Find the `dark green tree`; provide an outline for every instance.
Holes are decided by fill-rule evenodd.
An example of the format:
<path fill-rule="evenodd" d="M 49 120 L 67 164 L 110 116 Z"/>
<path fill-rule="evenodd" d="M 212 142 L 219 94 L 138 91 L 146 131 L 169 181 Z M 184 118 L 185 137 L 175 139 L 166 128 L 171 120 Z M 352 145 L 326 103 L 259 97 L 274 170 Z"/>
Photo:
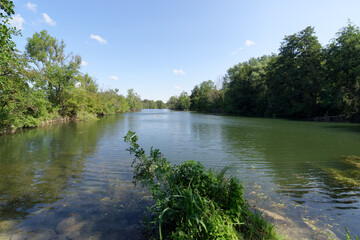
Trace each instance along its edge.
<path fill-rule="evenodd" d="M 178 99 L 178 101 L 176 105 L 176 109 L 179 110 L 188 110 L 190 107 L 190 98 L 188 94 L 186 93 L 188 92 L 183 91 L 180 95 Z"/>
<path fill-rule="evenodd" d="M 156 103 L 158 109 L 162 109 L 166 108 L 166 107 L 165 103 L 161 100 L 157 100 Z"/>
<path fill-rule="evenodd" d="M 313 26 L 307 28 L 293 35 L 286 36 L 280 47 L 278 57 L 271 61 L 267 70 L 267 85 L 269 92 L 269 98 L 268 115 L 283 117 L 306 118 L 321 115 L 323 114 L 321 107 L 321 93 L 324 83 L 324 74 L 322 48 L 315 34 Z"/>
<path fill-rule="evenodd" d="M 349 118 L 359 113 L 360 101 L 360 29 L 349 22 L 347 26 L 343 28 L 337 33 L 337 37 L 327 46 L 326 53 L 326 77 L 328 82 L 324 104 L 328 110 L 329 115 L 344 115 Z"/>
<path fill-rule="evenodd" d="M 179 99 L 177 99 L 179 98 L 175 96 L 171 96 L 167 102 L 166 104 L 167 108 L 175 110 L 177 109 L 177 104 Z"/>
<path fill-rule="evenodd" d="M 226 85 L 225 83 L 225 107 L 227 112 L 243 115 L 258 116 L 264 116 L 267 104 L 267 91 L 265 81 L 266 69 L 271 57 L 267 56 L 262 57 L 257 59 L 253 58 L 246 62 L 240 63 L 229 69 L 225 78 Z"/>
<path fill-rule="evenodd" d="M 215 110 L 220 97 L 219 91 L 217 90 L 215 85 L 213 81 L 210 80 L 202 82 L 200 85 L 195 86 L 190 96 L 190 110 L 197 111 L 205 112 L 209 112 Z"/>
<path fill-rule="evenodd" d="M 142 102 L 142 104 L 143 108 L 148 109 L 156 109 L 157 107 L 157 106 L 156 102 L 152 100 L 144 99 Z"/>

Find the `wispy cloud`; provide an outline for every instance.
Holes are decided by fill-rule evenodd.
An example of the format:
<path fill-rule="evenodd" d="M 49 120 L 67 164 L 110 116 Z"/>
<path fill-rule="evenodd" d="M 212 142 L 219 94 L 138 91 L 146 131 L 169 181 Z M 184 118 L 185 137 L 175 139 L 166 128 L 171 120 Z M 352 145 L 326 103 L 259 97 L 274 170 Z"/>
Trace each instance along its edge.
<path fill-rule="evenodd" d="M 114 75 L 110 76 L 109 75 L 109 79 L 116 80 L 118 80 L 118 77 Z"/>
<path fill-rule="evenodd" d="M 98 35 L 91 34 L 90 37 L 90 39 L 93 39 L 97 41 L 102 44 L 107 44 L 107 41 L 103 38 Z"/>
<path fill-rule="evenodd" d="M 43 19 L 47 24 L 51 26 L 55 26 L 56 24 L 56 22 L 47 14 L 46 13 L 42 13 Z"/>
<path fill-rule="evenodd" d="M 174 86 L 175 89 L 182 90 L 182 88 L 178 86 Z"/>
<path fill-rule="evenodd" d="M 185 73 L 182 69 L 174 69 L 172 70 L 175 75 L 186 75 L 186 71 Z"/>
<path fill-rule="evenodd" d="M 232 52 L 231 51 L 231 55 L 235 55 L 238 54 L 239 51 L 243 50 L 242 46 L 241 48 L 239 48 L 235 50 Z"/>
<path fill-rule="evenodd" d="M 12 19 L 9 21 L 11 26 L 16 27 L 18 30 L 23 29 L 23 26 L 22 26 L 25 21 L 23 17 L 19 14 L 15 14 L 17 15 L 14 15 Z"/>
<path fill-rule="evenodd" d="M 84 67 L 88 65 L 88 62 L 82 60 L 81 63 L 82 67 L 83 65 Z"/>
<path fill-rule="evenodd" d="M 29 1 L 26 5 L 28 9 L 29 10 L 35 12 L 37 12 L 37 5 L 33 3 L 30 2 Z"/>
<path fill-rule="evenodd" d="M 246 40 L 245 43 L 246 46 L 248 47 L 256 44 L 254 41 L 250 40 Z"/>

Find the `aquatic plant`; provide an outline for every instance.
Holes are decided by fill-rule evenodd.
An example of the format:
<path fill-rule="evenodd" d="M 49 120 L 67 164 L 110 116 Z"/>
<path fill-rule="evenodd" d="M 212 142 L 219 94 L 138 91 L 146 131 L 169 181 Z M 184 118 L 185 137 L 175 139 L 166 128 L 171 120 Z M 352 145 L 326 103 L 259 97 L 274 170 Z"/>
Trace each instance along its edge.
<path fill-rule="evenodd" d="M 331 176 L 331 177 L 337 181 L 349 186 L 356 187 L 360 187 L 360 179 L 358 179 L 359 177 L 358 178 L 359 171 L 353 170 L 352 169 L 346 170 L 341 170 L 330 168 L 328 169 L 324 169 L 324 172 Z"/>
<path fill-rule="evenodd" d="M 359 238 L 355 233 L 355 235 L 353 238 L 350 233 L 345 226 L 346 234 L 347 232 L 346 236 L 346 240 L 359 240 Z"/>
<path fill-rule="evenodd" d="M 352 165 L 351 166 L 359 169 L 360 171 L 360 157 L 358 156 L 350 155 L 352 156 L 343 156 L 342 158 L 344 163 L 348 165 Z"/>
<path fill-rule="evenodd" d="M 360 187 L 360 157 L 358 156 L 344 156 L 340 158 L 342 158 L 342 162 L 349 166 L 345 169 L 344 170 L 340 170 L 332 168 L 327 168 L 323 169 L 325 173 L 326 173 L 330 176 L 337 181 L 342 183 L 356 188 Z"/>
<path fill-rule="evenodd" d="M 235 177 L 225 177 L 226 168 L 216 173 L 210 170 L 206 170 L 200 162 L 187 161 L 179 165 L 171 165 L 158 149 L 151 148 L 149 157 L 145 154 L 145 150 L 138 145 L 138 137 L 130 130 L 123 140 L 131 145 L 127 150 L 136 157 L 132 164 L 134 168 L 134 185 L 139 183 L 150 191 L 155 203 L 150 208 L 150 217 L 145 226 L 149 238 L 170 239 L 277 239 L 273 226 L 265 221 L 263 217 L 256 213 L 251 212 L 243 196 L 243 187 Z"/>

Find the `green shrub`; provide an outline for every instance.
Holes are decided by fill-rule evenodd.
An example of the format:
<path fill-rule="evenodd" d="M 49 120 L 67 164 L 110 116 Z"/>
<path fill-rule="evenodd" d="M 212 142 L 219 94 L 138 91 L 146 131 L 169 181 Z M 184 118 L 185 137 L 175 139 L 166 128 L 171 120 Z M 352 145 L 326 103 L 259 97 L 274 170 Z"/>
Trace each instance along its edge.
<path fill-rule="evenodd" d="M 150 218 L 147 222 L 146 228 L 149 238 L 170 239 L 277 239 L 272 227 L 260 216 L 251 212 L 243 196 L 243 187 L 235 177 L 225 178 L 226 168 L 216 174 L 210 170 L 206 170 L 200 162 L 188 161 L 182 164 L 171 166 L 169 161 L 164 157 L 158 149 L 151 148 L 149 157 L 137 143 L 138 139 L 134 132 L 129 131 L 123 140 L 130 144 L 128 151 L 136 156 L 132 164 L 134 168 L 134 184 L 139 183 L 150 191 L 155 202 L 150 208 Z"/>

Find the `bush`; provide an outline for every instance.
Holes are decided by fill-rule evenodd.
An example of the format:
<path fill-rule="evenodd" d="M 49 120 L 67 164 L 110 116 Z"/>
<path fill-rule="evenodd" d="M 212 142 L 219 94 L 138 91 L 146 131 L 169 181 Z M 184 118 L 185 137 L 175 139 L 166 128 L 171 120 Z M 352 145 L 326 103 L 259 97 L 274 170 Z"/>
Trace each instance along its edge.
<path fill-rule="evenodd" d="M 149 238 L 172 239 L 276 239 L 273 227 L 257 214 L 252 213 L 243 197 L 243 187 L 235 177 L 225 178 L 226 168 L 216 173 L 210 170 L 206 170 L 200 162 L 187 161 L 180 165 L 171 166 L 169 161 L 164 157 L 158 149 L 151 149 L 149 158 L 137 143 L 138 137 L 130 130 L 123 140 L 130 144 L 128 151 L 136 156 L 132 164 L 134 168 L 134 185 L 139 183 L 150 191 L 155 202 L 150 208 L 150 218 L 147 223 L 146 228 Z"/>

